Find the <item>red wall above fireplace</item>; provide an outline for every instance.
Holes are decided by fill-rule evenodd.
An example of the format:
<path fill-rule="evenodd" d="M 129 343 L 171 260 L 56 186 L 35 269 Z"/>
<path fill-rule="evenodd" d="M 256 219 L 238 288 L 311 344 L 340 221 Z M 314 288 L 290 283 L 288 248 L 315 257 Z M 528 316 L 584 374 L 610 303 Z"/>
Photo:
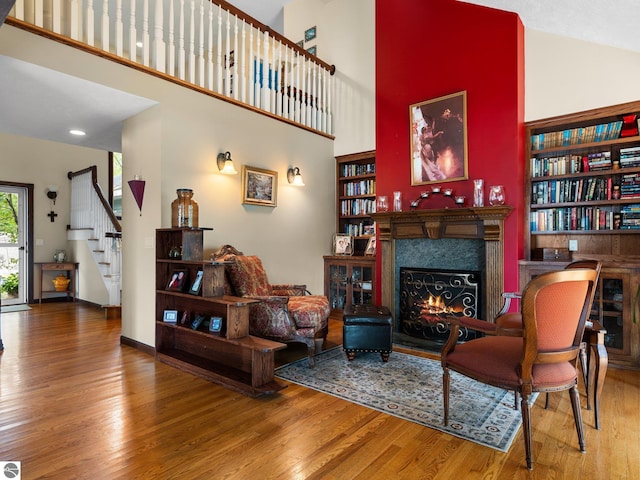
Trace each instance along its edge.
<path fill-rule="evenodd" d="M 398 2 L 376 0 L 376 136 L 377 192 L 388 195 L 397 190 L 403 192 L 404 208 L 424 190 L 424 186 L 411 186 L 409 105 L 463 90 L 467 92 L 468 165 L 469 180 L 446 183 L 457 193 L 472 199 L 472 178 L 484 178 L 486 186 L 500 184 L 505 186 L 507 203 L 515 208 L 505 222 L 505 288 L 512 291 L 518 288 L 518 260 L 523 255 L 524 139 L 524 30 L 518 15 L 450 0 L 405 0 Z M 450 205 L 436 203 L 442 199 L 435 198 L 421 204 L 421 208 L 443 208 Z"/>

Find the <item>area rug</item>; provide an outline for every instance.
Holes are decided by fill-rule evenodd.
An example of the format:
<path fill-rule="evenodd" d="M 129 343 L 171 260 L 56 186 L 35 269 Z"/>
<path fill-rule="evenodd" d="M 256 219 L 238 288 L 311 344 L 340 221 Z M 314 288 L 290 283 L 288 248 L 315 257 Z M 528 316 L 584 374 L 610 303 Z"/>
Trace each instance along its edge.
<path fill-rule="evenodd" d="M 6 313 L 23 311 L 32 310 L 30 309 L 32 308 L 25 304 L 20 304 L 22 305 L 5 305 L 0 307 L 0 313 Z"/>
<path fill-rule="evenodd" d="M 315 368 L 310 369 L 306 358 L 277 368 L 275 373 L 278 378 L 347 400 L 354 403 L 438 430 L 504 452 L 508 451 L 521 425 L 521 412 L 514 409 L 514 394 L 510 392 L 474 381 L 451 371 L 450 420 L 448 427 L 443 425 L 442 370 L 439 361 L 393 351 L 387 363 L 382 362 L 379 353 L 358 353 L 353 361 L 349 362 L 340 346 L 317 354 Z"/>

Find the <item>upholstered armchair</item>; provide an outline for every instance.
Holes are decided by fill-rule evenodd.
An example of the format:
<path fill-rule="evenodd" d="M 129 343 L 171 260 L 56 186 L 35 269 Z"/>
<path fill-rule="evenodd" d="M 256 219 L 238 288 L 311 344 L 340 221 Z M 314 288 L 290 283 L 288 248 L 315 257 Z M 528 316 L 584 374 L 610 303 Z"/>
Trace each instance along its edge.
<path fill-rule="evenodd" d="M 453 318 L 449 337 L 441 353 L 443 372 L 444 418 L 445 426 L 449 421 L 450 369 L 481 382 L 516 392 L 520 395 L 527 468 L 532 469 L 533 463 L 530 415 L 531 411 L 530 396 L 535 392 L 569 391 L 580 450 L 586 451 L 579 397 L 577 389 L 577 359 L 598 273 L 596 269 L 570 269 L 554 272 L 544 273 L 531 280 L 523 292 L 520 311 L 522 322 L 522 336 L 501 335 L 501 327 L 491 323 L 469 318 Z M 491 334 L 486 336 L 458 344 L 458 334 L 461 326 Z"/>
<path fill-rule="evenodd" d="M 317 349 L 321 349 L 328 332 L 329 304 L 327 297 L 318 295 L 308 295 L 306 285 L 271 285 L 259 257 L 245 255 L 229 245 L 225 245 L 214 254 L 214 260 L 227 262 L 225 266 L 225 289 L 227 294 L 259 300 L 259 302 L 251 305 L 249 326 L 251 335 L 283 342 L 299 342 L 307 344 L 310 366 L 314 367 L 314 355 Z"/>

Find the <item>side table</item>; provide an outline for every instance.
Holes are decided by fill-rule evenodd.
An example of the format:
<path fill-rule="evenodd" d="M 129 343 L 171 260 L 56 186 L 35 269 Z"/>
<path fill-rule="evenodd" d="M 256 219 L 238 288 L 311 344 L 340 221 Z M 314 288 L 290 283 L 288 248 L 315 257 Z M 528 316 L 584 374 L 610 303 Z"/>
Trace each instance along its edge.
<path fill-rule="evenodd" d="M 40 291 L 39 302 L 41 305 L 44 292 L 45 293 L 66 293 L 67 299 L 71 298 L 75 303 L 76 299 L 76 274 L 78 269 L 79 263 L 75 262 L 63 262 L 59 263 L 55 262 L 36 262 L 34 263 L 40 267 Z M 60 292 L 54 289 L 44 289 L 44 271 L 66 271 L 71 281 L 66 291 L 67 292 Z"/>

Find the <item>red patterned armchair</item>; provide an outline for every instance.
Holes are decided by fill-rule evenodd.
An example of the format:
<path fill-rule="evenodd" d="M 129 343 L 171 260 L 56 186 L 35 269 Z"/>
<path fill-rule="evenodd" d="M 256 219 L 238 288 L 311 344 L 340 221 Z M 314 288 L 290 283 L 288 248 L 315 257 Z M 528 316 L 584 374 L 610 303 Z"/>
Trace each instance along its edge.
<path fill-rule="evenodd" d="M 310 366 L 314 366 L 314 357 L 316 346 L 320 349 L 328 332 L 329 303 L 327 297 L 318 295 L 307 295 L 306 285 L 271 285 L 260 259 L 256 256 L 246 256 L 231 246 L 225 244 L 213 256 L 214 260 L 230 262 L 225 266 L 225 293 L 232 295 L 260 300 L 260 302 L 250 306 L 250 334 L 283 342 L 300 342 L 306 344 L 308 348 Z"/>

